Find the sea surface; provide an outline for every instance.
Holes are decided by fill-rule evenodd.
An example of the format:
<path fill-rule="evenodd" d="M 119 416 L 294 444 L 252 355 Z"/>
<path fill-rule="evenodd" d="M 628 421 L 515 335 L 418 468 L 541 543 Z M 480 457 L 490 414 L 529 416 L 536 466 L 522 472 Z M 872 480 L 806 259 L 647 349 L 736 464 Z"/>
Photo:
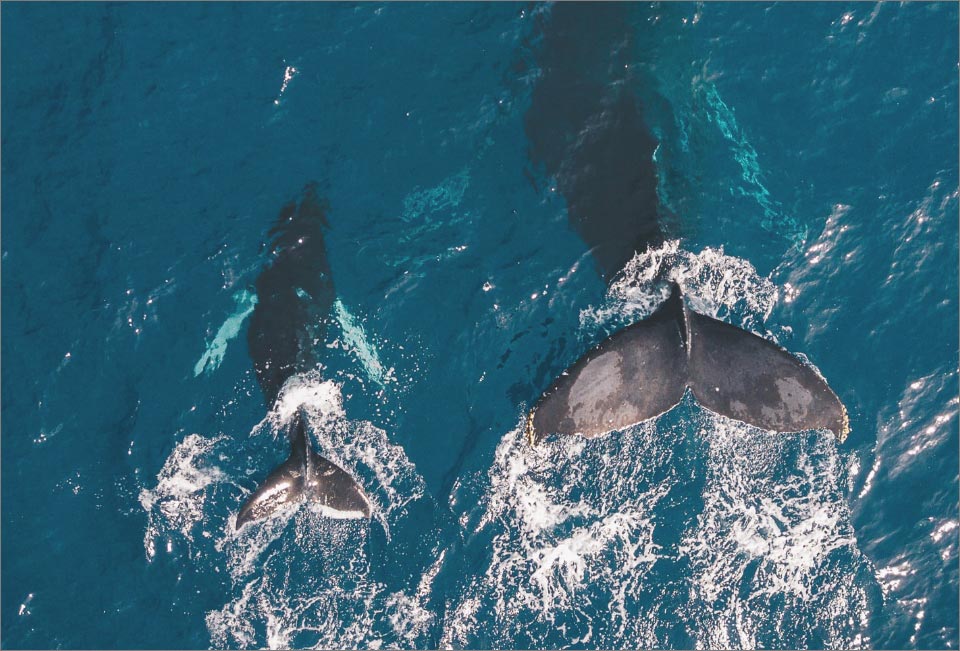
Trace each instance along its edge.
<path fill-rule="evenodd" d="M 657 140 L 657 192 L 669 220 L 667 242 L 637 255 L 609 288 L 600 278 L 549 179 L 530 161 L 524 119 L 537 78 L 537 35 L 553 8 L 535 4 L 2 3 L 2 557 L 0 645 L 5 648 L 410 647 L 787 647 L 958 648 L 958 9 L 956 3 L 673 3 L 636 6 L 628 25 L 644 118 Z M 852 432 L 842 444 L 826 431 L 778 435 L 714 416 L 689 399 L 657 420 L 597 439 L 553 439 L 531 450 L 522 435 L 525 413 L 554 377 L 603 337 L 649 313 L 663 295 L 651 279 L 662 266 L 682 283 L 691 307 L 767 337 L 814 363 L 849 409 Z M 269 231 L 281 209 L 313 181 L 329 204 L 326 246 L 337 294 L 322 368 L 289 386 L 287 407 L 308 406 L 314 446 L 355 473 L 374 503 L 373 520 L 330 520 L 307 506 L 234 531 L 239 505 L 288 451 L 255 381 L 245 337 Z"/>

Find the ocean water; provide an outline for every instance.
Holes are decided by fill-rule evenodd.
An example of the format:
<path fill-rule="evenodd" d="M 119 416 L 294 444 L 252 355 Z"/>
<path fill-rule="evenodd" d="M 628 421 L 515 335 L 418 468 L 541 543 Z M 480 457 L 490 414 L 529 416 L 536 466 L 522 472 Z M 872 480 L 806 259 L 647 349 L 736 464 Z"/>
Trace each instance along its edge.
<path fill-rule="evenodd" d="M 635 41 L 636 92 L 656 139 L 657 192 L 669 218 L 667 242 L 635 256 L 618 282 L 605 286 L 549 181 L 529 160 L 524 119 L 537 78 L 537 34 L 554 9 L 532 4 L 194 4 L 2 3 L 2 23 L 2 560 L 0 645 L 6 648 L 409 647 L 787 647 L 958 648 L 958 572 L 958 7 L 952 3 L 637 4 L 623 28 Z M 601 438 L 553 440 L 531 450 L 522 434 L 524 413 L 556 375 L 607 334 L 649 313 L 663 296 L 651 280 L 662 266 L 683 284 L 691 306 L 774 340 L 815 363 L 849 409 L 852 432 L 843 444 L 823 432 L 774 435 L 709 414 L 689 399 L 660 419 Z M 330 204 L 326 245 L 336 289 L 323 368 L 290 384 L 277 410 L 266 413 L 244 336 L 267 234 L 280 209 L 314 180 Z M 315 446 L 355 474 L 375 504 L 372 521 L 331 520 L 307 506 L 235 532 L 232 522 L 244 498 L 286 453 L 277 423 L 305 404 Z"/>

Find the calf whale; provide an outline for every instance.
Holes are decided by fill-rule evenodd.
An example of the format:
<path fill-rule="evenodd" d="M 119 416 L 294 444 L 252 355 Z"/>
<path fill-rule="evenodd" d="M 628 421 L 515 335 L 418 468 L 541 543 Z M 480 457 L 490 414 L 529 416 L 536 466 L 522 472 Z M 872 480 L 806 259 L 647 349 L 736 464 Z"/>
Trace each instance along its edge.
<path fill-rule="evenodd" d="M 611 284 L 634 254 L 665 242 L 654 157 L 658 142 L 643 121 L 641 100 L 630 90 L 636 60 L 629 28 L 633 7 L 627 3 L 557 3 L 541 16 L 535 55 L 540 71 L 524 121 L 531 161 L 552 179 L 566 203 L 570 225 L 589 246 L 601 277 Z M 578 434 L 593 437 L 656 417 L 674 407 L 689 390 L 703 407 L 753 426 L 783 432 L 829 428 L 842 442 L 849 430 L 847 411 L 821 375 L 779 346 L 749 332 L 690 310 L 684 303 L 679 286 L 672 282 L 670 296 L 651 316 L 614 334 L 565 370 L 542 395 L 527 416 L 525 430 L 531 445 L 551 434 Z"/>
<path fill-rule="evenodd" d="M 335 292 L 324 244 L 323 229 L 326 225 L 327 205 L 318 198 L 316 184 L 310 184 L 304 190 L 299 202 L 291 202 L 283 207 L 275 224 L 268 234 L 270 260 L 255 282 L 257 300 L 248 328 L 248 346 L 257 378 L 268 408 L 275 407 L 285 382 L 293 376 L 317 370 L 319 363 L 316 351 L 323 346 Z M 284 424 L 291 451 L 288 459 L 272 471 L 240 508 L 235 524 L 237 530 L 246 523 L 268 517 L 283 507 L 305 500 L 318 502 L 325 514 L 339 518 L 370 517 L 370 504 L 363 490 L 349 473 L 312 450 L 306 427 L 306 414 L 299 408 Z"/>

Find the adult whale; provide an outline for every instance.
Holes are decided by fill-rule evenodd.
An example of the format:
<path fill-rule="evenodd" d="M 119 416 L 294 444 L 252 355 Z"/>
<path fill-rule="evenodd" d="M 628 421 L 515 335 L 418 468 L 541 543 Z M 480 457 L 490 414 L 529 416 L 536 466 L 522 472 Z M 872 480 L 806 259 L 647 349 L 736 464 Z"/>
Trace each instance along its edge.
<path fill-rule="evenodd" d="M 630 89 L 634 60 L 629 3 L 558 3 L 539 16 L 536 60 L 540 72 L 524 122 L 532 161 L 549 176 L 566 202 L 570 224 L 589 246 L 601 275 L 609 284 L 635 254 L 664 241 L 654 156 L 658 143 L 643 121 L 640 102 Z M 611 336 L 561 374 L 534 405 L 525 424 L 531 445 L 554 433 L 592 437 L 651 419 L 673 408 L 689 389 L 701 405 L 715 412 L 758 427 L 782 432 L 824 428 L 832 430 L 842 442 L 849 430 L 846 409 L 821 376 L 784 349 L 756 335 L 690 310 L 684 303 L 678 286 L 672 283 L 670 297 L 652 316 Z"/>
<path fill-rule="evenodd" d="M 274 408 L 285 382 L 293 376 L 318 369 L 316 350 L 323 344 L 335 293 L 324 244 L 323 229 L 326 225 L 327 205 L 318 198 L 316 184 L 310 184 L 304 189 L 300 202 L 290 202 L 282 208 L 276 223 L 268 234 L 271 260 L 255 282 L 257 301 L 249 323 L 248 344 L 257 379 L 269 408 Z M 318 502 L 327 515 L 343 518 L 370 517 L 370 504 L 360 485 L 345 470 L 311 450 L 303 410 L 299 408 L 284 425 L 291 450 L 287 460 L 272 471 L 241 507 L 235 525 L 238 530 L 243 524 L 268 517 L 279 509 L 302 500 Z"/>

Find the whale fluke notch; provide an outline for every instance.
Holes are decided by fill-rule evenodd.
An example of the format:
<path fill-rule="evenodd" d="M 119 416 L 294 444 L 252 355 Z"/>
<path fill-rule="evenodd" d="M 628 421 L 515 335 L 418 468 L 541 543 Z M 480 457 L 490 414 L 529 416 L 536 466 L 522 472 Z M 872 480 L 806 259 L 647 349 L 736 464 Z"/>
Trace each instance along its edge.
<path fill-rule="evenodd" d="M 332 462 L 313 451 L 308 443 L 302 411 L 298 411 L 289 426 L 291 453 L 286 461 L 274 469 L 242 506 L 235 521 L 235 528 L 239 530 L 245 523 L 269 518 L 278 510 L 302 501 L 315 501 L 321 504 L 326 516 L 344 519 L 369 518 L 371 514 L 370 504 L 363 490 L 350 474 Z"/>
<path fill-rule="evenodd" d="M 714 412 L 759 428 L 783 432 L 829 428 L 842 443 L 849 430 L 847 411 L 823 378 L 814 370 L 782 348 L 754 334 L 687 309 L 678 286 L 673 282 L 670 296 L 651 317 L 619 331 L 578 360 L 553 383 L 530 412 L 526 425 L 527 438 L 533 445 L 549 434 L 577 434 L 590 438 L 655 418 L 679 403 L 688 387 L 701 405 Z"/>

